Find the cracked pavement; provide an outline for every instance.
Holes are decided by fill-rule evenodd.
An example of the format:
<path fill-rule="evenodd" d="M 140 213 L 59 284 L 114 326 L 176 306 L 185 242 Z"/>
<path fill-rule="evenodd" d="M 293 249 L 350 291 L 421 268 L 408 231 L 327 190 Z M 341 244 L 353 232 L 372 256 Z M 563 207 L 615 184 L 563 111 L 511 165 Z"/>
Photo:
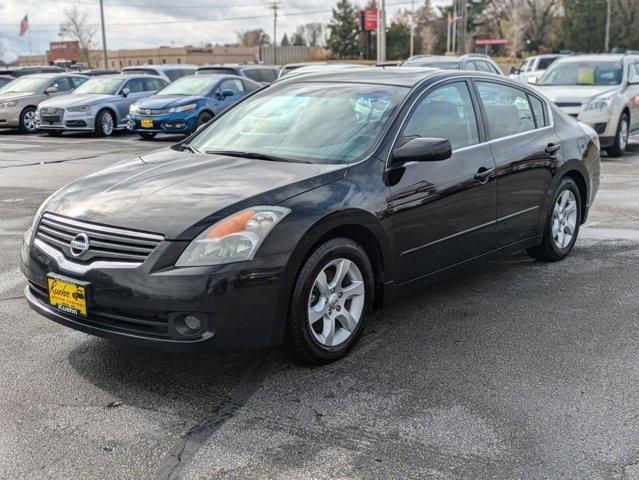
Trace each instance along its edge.
<path fill-rule="evenodd" d="M 521 252 L 502 257 L 463 276 L 452 278 L 403 297 L 387 309 L 375 313 L 361 342 L 345 360 L 318 369 L 299 365 L 280 351 L 197 355 L 169 354 L 117 344 L 68 329 L 32 313 L 21 296 L 25 283 L 18 269 L 20 239 L 40 203 L 53 191 L 73 179 L 124 158 L 166 146 L 176 138 L 146 143 L 124 133 L 105 140 L 81 134 L 53 138 L 0 131 L 0 373 L 0 478 L 167 479 L 370 479 L 379 478 L 486 479 L 639 479 L 639 335 L 637 329 L 639 309 L 639 142 L 623 158 L 602 160 L 602 187 L 572 255 L 564 262 L 549 264 L 534 261 Z"/>

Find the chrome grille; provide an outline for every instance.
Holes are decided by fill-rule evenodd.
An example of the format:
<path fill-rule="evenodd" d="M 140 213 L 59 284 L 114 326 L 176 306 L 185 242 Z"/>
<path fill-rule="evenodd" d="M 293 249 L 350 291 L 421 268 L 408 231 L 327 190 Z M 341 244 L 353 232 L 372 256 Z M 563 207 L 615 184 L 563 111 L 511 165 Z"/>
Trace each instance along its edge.
<path fill-rule="evenodd" d="M 49 245 L 63 252 L 66 258 L 83 263 L 99 260 L 121 262 L 143 262 L 164 239 L 162 235 L 106 226 L 73 219 L 49 213 L 44 213 L 37 228 L 36 238 Z M 88 249 L 80 254 L 76 251 L 72 252 L 70 244 L 73 239 L 83 234 L 88 237 Z"/>

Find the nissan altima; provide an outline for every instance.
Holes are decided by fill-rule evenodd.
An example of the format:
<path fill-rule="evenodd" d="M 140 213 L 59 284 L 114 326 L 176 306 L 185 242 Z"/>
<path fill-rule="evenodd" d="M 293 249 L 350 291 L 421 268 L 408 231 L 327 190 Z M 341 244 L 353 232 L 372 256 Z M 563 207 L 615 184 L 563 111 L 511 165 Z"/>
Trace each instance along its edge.
<path fill-rule="evenodd" d="M 570 253 L 598 189 L 600 153 L 596 132 L 565 114 L 533 89 L 500 76 L 475 72 L 375 67 L 292 76 L 246 97 L 180 144 L 122 162 L 85 177 L 56 192 L 41 206 L 24 238 L 21 265 L 28 282 L 25 292 L 29 305 L 43 316 L 73 329 L 138 345 L 189 351 L 273 346 L 284 343 L 303 361 L 322 364 L 343 356 L 361 337 L 369 312 L 400 294 L 502 251 L 525 249 L 536 259 L 558 262 Z"/>

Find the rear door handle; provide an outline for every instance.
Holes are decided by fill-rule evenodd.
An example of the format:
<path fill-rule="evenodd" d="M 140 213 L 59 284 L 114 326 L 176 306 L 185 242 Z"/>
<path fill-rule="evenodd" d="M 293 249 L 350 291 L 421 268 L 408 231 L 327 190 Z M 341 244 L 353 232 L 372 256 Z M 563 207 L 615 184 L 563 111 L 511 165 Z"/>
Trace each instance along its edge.
<path fill-rule="evenodd" d="M 478 171 L 474 176 L 475 181 L 476 179 L 480 184 L 484 184 L 488 182 L 490 178 L 490 176 L 493 172 L 495 168 L 491 168 L 481 167 Z"/>
<path fill-rule="evenodd" d="M 561 145 L 551 143 L 545 148 L 545 152 L 550 155 L 553 156 L 561 147 Z"/>

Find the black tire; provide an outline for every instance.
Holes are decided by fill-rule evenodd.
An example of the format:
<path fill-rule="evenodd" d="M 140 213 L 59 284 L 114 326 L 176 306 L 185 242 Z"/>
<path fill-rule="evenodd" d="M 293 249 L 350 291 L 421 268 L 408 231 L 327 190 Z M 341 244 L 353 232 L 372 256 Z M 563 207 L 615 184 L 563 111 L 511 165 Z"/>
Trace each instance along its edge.
<path fill-rule="evenodd" d="M 35 125 L 35 119 L 30 118 L 35 115 L 36 109 L 33 107 L 27 107 L 22 110 L 20 115 L 19 122 L 19 130 L 23 133 L 31 134 L 36 133 L 38 129 Z"/>
<path fill-rule="evenodd" d="M 334 361 L 344 356 L 350 350 L 360 337 L 373 304 L 374 280 L 372 265 L 364 249 L 353 240 L 346 238 L 334 238 L 317 247 L 306 261 L 297 279 L 292 298 L 287 329 L 287 345 L 291 353 L 298 359 L 305 363 L 313 365 L 320 365 Z M 329 347 L 318 342 L 311 332 L 311 328 L 308 321 L 308 312 L 309 300 L 315 280 L 322 269 L 331 261 L 339 258 L 343 258 L 354 262 L 361 272 L 364 285 L 364 304 L 359 322 L 348 338 L 338 345 Z"/>
<path fill-rule="evenodd" d="M 94 131 L 97 136 L 101 137 L 108 136 L 112 135 L 115 130 L 115 123 L 116 121 L 112 112 L 108 110 L 101 110 L 96 117 Z M 110 116 L 113 123 L 113 127 L 110 132 L 106 130 L 103 125 L 103 121 L 106 115 Z"/>
<path fill-rule="evenodd" d="M 197 119 L 196 129 L 200 127 L 210 121 L 213 117 L 214 116 L 210 113 L 211 112 L 205 111 L 201 113 L 200 113 Z"/>
<path fill-rule="evenodd" d="M 552 262 L 562 260 L 569 255 L 573 248 L 579 233 L 582 215 L 582 208 L 580 191 L 577 185 L 573 179 L 569 177 L 563 177 L 555 189 L 552 200 L 545 217 L 543 231 L 543 239 L 540 245 L 527 249 L 528 254 L 537 259 Z M 576 226 L 570 243 L 561 249 L 555 242 L 553 235 L 553 214 L 555 206 L 561 194 L 567 190 L 572 191 L 576 202 Z"/>
<path fill-rule="evenodd" d="M 157 134 L 156 132 L 139 132 L 139 136 L 144 140 L 150 140 L 154 139 Z"/>
<path fill-rule="evenodd" d="M 619 120 L 617 130 L 615 136 L 614 142 L 612 146 L 606 149 L 609 156 L 614 157 L 618 157 L 623 156 L 628 144 L 628 133 L 630 129 L 629 117 L 627 113 L 623 112 Z M 625 142 L 622 138 L 623 134 L 622 124 L 624 121 L 626 126 L 625 133 Z"/>
<path fill-rule="evenodd" d="M 63 132 L 60 130 L 48 130 L 46 131 L 47 135 L 55 137 L 61 136 Z"/>

